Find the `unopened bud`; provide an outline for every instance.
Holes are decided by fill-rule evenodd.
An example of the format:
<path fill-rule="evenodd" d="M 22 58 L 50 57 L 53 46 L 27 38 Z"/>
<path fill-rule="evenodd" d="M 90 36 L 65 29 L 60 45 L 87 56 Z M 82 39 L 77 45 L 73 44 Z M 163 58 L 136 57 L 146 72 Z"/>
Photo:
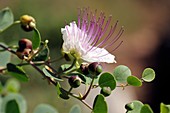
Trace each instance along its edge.
<path fill-rule="evenodd" d="M 24 38 L 22 39 L 20 39 L 18 43 L 20 50 L 24 50 L 25 48 L 33 50 L 32 49 L 32 41 L 28 39 Z"/>
<path fill-rule="evenodd" d="M 102 94 L 106 97 L 110 95 L 111 93 L 111 88 L 109 87 L 103 87 L 100 92 Z"/>
<path fill-rule="evenodd" d="M 102 65 L 98 62 L 94 62 L 90 64 L 89 63 L 88 69 L 90 74 L 92 74 L 92 76 L 97 77 L 103 70 Z"/>
<path fill-rule="evenodd" d="M 69 83 L 72 88 L 76 88 L 80 86 L 81 85 L 81 81 L 82 81 L 76 74 L 75 76 L 71 76 L 68 80 Z"/>
<path fill-rule="evenodd" d="M 80 65 L 80 69 L 81 71 L 84 75 L 88 75 L 89 73 L 88 68 L 89 64 L 87 63 L 83 63 Z"/>
<path fill-rule="evenodd" d="M 35 20 L 32 16 L 26 15 L 24 15 L 20 17 L 21 27 L 23 30 L 29 32 L 27 31 L 31 31 L 36 27 L 36 23 Z"/>
<path fill-rule="evenodd" d="M 129 103 L 125 105 L 125 110 L 126 108 L 129 112 L 130 111 L 134 109 L 134 104 L 133 103 Z"/>
<path fill-rule="evenodd" d="M 32 50 L 31 49 L 27 49 L 27 48 L 23 50 L 22 51 L 19 47 L 16 52 L 16 55 L 21 59 L 23 59 L 28 58 Z"/>

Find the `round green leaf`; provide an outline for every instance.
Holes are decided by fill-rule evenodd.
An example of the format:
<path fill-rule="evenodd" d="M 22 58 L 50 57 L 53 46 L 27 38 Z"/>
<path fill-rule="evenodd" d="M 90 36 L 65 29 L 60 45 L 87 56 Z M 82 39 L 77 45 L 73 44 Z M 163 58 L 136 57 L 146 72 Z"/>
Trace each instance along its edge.
<path fill-rule="evenodd" d="M 125 109 L 128 111 L 125 113 L 140 113 L 142 106 L 143 108 L 143 103 L 137 100 L 132 101 L 134 102 L 127 103 L 129 104 L 133 104 L 134 105 L 133 109 Z"/>
<path fill-rule="evenodd" d="M 72 106 L 72 107 L 69 112 L 70 113 L 81 113 L 81 109 L 79 105 L 75 104 L 77 105 Z"/>
<path fill-rule="evenodd" d="M 29 80 L 29 79 L 25 72 L 22 68 L 22 67 L 14 65 L 15 64 L 9 63 L 8 62 L 7 67 L 8 73 L 16 78 L 21 81 L 26 82 Z"/>
<path fill-rule="evenodd" d="M 141 109 L 140 113 L 153 113 L 152 109 L 151 108 L 148 104 L 145 104 Z"/>
<path fill-rule="evenodd" d="M 19 92 L 20 88 L 20 84 L 18 80 L 13 78 L 10 79 L 9 78 L 5 85 L 6 90 L 10 92 Z"/>
<path fill-rule="evenodd" d="M 154 80 L 155 76 L 155 71 L 151 68 L 147 68 L 143 71 L 142 75 L 142 79 L 146 82 L 152 82 L 150 81 Z"/>
<path fill-rule="evenodd" d="M 27 113 L 27 107 L 26 102 L 23 96 L 17 93 L 9 93 L 8 95 L 3 98 L 2 104 L 1 108 L 2 106 L 2 109 L 0 109 L 1 111 L 0 112 L 3 113 L 7 113 L 5 112 L 6 108 L 6 107 L 9 101 L 14 100 L 17 102 L 19 109 L 20 113 Z"/>
<path fill-rule="evenodd" d="M 0 11 L 0 33 L 11 25 L 13 24 L 14 20 L 13 14 L 10 8 L 7 7 L 1 10 Z"/>
<path fill-rule="evenodd" d="M 101 94 L 100 94 L 96 96 L 93 104 L 93 111 L 91 112 L 96 113 L 108 113 L 108 109 L 107 104 L 103 95 Z"/>
<path fill-rule="evenodd" d="M 43 104 L 45 103 L 39 105 L 34 109 L 33 113 L 58 113 L 58 111 L 52 106 L 48 104 Z"/>
<path fill-rule="evenodd" d="M 127 81 L 127 77 L 131 75 L 131 71 L 127 66 L 123 65 L 120 65 L 118 66 L 114 69 L 113 74 L 115 77 L 116 81 L 123 83 Z"/>
<path fill-rule="evenodd" d="M 38 29 L 34 28 L 34 34 L 32 40 L 33 49 L 35 50 L 36 49 L 40 46 L 41 41 L 41 37 L 39 32 Z"/>
<path fill-rule="evenodd" d="M 99 80 L 99 85 L 101 88 L 106 87 L 110 87 L 112 91 L 113 90 L 116 88 L 116 81 L 113 75 L 107 72 L 102 74 L 101 73 Z"/>
<path fill-rule="evenodd" d="M 142 86 L 142 81 L 135 76 L 128 76 L 127 81 L 128 84 L 134 86 L 139 86 L 137 87 Z"/>
<path fill-rule="evenodd" d="M 20 113 L 18 103 L 17 104 L 16 100 L 12 100 L 8 101 L 5 109 L 5 113 Z"/>

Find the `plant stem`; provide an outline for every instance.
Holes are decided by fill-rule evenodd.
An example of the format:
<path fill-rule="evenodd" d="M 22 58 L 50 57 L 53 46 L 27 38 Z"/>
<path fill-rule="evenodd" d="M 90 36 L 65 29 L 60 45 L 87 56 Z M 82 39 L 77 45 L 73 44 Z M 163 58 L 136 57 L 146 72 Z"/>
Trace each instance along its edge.
<path fill-rule="evenodd" d="M 12 26 L 16 24 L 19 24 L 20 23 L 19 19 L 18 21 L 13 22 L 11 25 L 6 28 L 2 30 L 0 30 L 0 34 L 1 33 L 6 30 Z"/>
<path fill-rule="evenodd" d="M 92 80 L 87 92 L 86 93 L 82 98 L 82 100 L 85 100 L 89 93 L 93 85 L 94 79 L 93 77 Z"/>
<path fill-rule="evenodd" d="M 32 66 L 34 68 L 45 78 L 49 80 L 50 82 L 56 86 L 57 84 L 57 83 L 45 75 L 42 70 L 39 69 L 34 63 L 35 62 L 30 61 L 29 62 Z"/>
<path fill-rule="evenodd" d="M 16 55 L 16 52 L 14 51 L 10 48 L 3 46 L 5 45 L 0 44 L 0 47 L 3 48 L 3 49 L 8 51 Z"/>
<path fill-rule="evenodd" d="M 86 101 L 82 100 L 79 100 L 90 109 L 93 110 L 93 109 Z"/>

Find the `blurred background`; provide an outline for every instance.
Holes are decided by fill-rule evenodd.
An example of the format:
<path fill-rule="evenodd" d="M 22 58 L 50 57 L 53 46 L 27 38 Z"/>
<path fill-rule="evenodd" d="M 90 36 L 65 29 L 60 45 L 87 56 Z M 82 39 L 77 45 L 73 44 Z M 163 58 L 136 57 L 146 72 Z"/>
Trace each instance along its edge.
<path fill-rule="evenodd" d="M 103 11 L 106 16 L 113 15 L 113 24 L 119 19 L 119 27 L 124 26 L 125 31 L 120 40 L 123 40 L 123 44 L 115 51 L 113 53 L 116 57 L 117 64 L 108 64 L 104 65 L 106 70 L 111 71 L 118 65 L 122 64 L 128 66 L 132 71 L 133 75 L 140 77 L 144 68 L 149 67 L 155 69 L 156 73 L 156 79 L 151 83 L 146 83 L 140 88 L 128 87 L 124 90 L 117 88 L 107 100 L 109 103 L 109 113 L 125 113 L 124 105 L 132 100 L 137 99 L 145 103 L 150 104 L 154 111 L 154 113 L 160 113 L 159 108 L 161 102 L 164 102 L 166 104 L 170 104 L 169 91 L 168 92 L 170 74 L 169 70 L 170 60 L 169 62 L 170 56 L 170 1 L 168 0 L 109 0 L 105 1 L 101 0 L 52 0 L 48 1 L 44 0 L 0 0 L 0 9 L 7 7 L 11 8 L 14 14 L 15 20 L 19 19 L 21 15 L 25 14 L 32 15 L 36 19 L 37 23 L 37 27 L 42 35 L 42 40 L 49 39 L 49 45 L 51 58 L 58 58 L 60 55 L 60 48 L 62 43 L 61 32 L 61 28 L 65 26 L 65 22 L 69 23 L 73 20 L 77 20 L 77 15 L 78 11 L 77 8 L 89 7 L 94 11 L 96 8 L 98 12 Z M 26 83 L 22 83 L 22 87 L 21 92 L 27 100 L 28 108 L 28 113 L 32 113 L 34 107 L 40 103 L 47 103 L 52 105 L 57 108 L 60 113 L 68 113 L 69 109 L 75 104 L 80 104 L 83 110 L 82 113 L 87 113 L 91 111 L 76 100 L 72 98 L 67 101 L 57 98 L 57 93 L 54 87 L 46 82 L 41 77 L 38 73 L 28 66 L 26 68 L 31 71 L 26 72 L 30 75 L 30 81 Z M 17 44 L 17 40 L 24 37 L 31 38 L 32 34 L 25 32 L 17 26 L 13 26 L 13 27 L 0 35 L 0 41 L 4 42 L 8 44 Z M 96 91 L 93 91 L 88 101 L 91 105 L 90 101 L 93 97 Z M 1 77 L 0 79 L 5 79 L 5 77 Z M 56 64 L 56 66 L 60 64 Z"/>

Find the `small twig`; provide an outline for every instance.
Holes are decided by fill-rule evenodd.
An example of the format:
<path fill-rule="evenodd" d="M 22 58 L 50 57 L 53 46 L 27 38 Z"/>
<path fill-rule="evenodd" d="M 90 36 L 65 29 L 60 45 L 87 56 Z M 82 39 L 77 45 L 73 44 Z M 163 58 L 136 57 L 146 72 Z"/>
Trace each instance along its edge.
<path fill-rule="evenodd" d="M 82 100 L 85 100 L 89 93 L 93 85 L 94 79 L 93 77 L 92 80 L 87 92 L 86 93 L 83 97 Z"/>

